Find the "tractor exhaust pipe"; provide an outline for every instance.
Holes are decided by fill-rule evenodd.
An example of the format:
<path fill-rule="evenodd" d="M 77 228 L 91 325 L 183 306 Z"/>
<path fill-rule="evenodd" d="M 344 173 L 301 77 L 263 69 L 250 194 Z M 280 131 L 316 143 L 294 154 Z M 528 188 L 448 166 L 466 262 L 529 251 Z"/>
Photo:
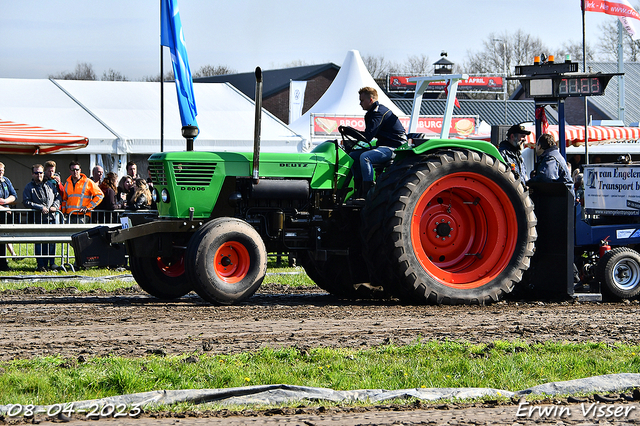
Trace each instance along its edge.
<path fill-rule="evenodd" d="M 254 140 L 253 163 L 253 170 L 252 174 L 253 182 L 257 184 L 259 181 L 259 163 L 260 147 L 261 125 L 262 99 L 262 89 L 263 81 L 262 72 L 260 67 L 256 67 L 255 72 L 256 83 L 255 102 L 255 117 Z"/>

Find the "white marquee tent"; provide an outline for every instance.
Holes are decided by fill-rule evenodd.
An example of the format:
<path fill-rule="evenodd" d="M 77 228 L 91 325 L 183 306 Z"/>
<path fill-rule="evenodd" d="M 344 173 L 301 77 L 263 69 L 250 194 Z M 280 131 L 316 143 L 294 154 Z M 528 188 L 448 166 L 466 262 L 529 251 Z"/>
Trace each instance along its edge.
<path fill-rule="evenodd" d="M 375 88 L 378 92 L 379 102 L 387 107 L 395 114 L 400 117 L 405 115 L 387 96 L 376 83 L 366 68 L 358 51 L 353 49 L 347 53 L 344 63 L 331 85 L 319 100 L 307 112 L 288 126 L 303 138 L 313 144 L 321 141 L 311 139 L 312 114 L 330 114 L 363 117 L 365 113 L 359 105 L 358 94 L 359 89 L 366 86 Z"/>
<path fill-rule="evenodd" d="M 0 119 L 47 128 L 87 137 L 89 141 L 88 145 L 74 152 L 80 154 L 149 154 L 160 151 L 160 84 L 151 82 L 116 82 L 31 79 L 0 79 Z M 230 85 L 225 83 L 195 83 L 194 90 L 198 112 L 197 117 L 200 133 L 194 144 L 194 151 L 252 151 L 254 133 L 255 103 Z M 263 110 L 261 137 L 262 150 L 266 152 L 299 152 L 303 150 L 303 140 L 271 114 Z M 184 151 L 187 142 L 181 135 L 181 127 L 174 83 L 164 83 L 164 151 Z"/>

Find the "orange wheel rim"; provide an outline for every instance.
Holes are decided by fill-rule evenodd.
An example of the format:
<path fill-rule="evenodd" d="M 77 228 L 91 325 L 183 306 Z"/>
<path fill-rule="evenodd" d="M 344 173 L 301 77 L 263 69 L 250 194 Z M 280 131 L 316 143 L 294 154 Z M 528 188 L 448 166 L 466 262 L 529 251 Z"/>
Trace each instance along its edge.
<path fill-rule="evenodd" d="M 184 258 L 184 254 L 171 257 L 157 257 L 157 264 L 161 272 L 165 275 L 169 277 L 176 277 L 180 276 L 185 273 Z"/>
<path fill-rule="evenodd" d="M 241 243 L 234 241 L 228 241 L 221 246 L 215 253 L 214 268 L 218 277 L 225 282 L 230 283 L 235 283 L 240 281 L 245 278 L 249 270 L 250 262 L 250 257 L 247 248 Z"/>
<path fill-rule="evenodd" d="M 500 186 L 487 177 L 475 173 L 461 172 L 443 177 L 430 186 L 420 197 L 413 212 L 411 220 L 411 244 L 416 257 L 428 273 L 444 285 L 455 288 L 466 289 L 476 288 L 486 284 L 498 276 L 509 264 L 516 247 L 518 236 L 518 225 L 515 210 L 510 199 Z"/>

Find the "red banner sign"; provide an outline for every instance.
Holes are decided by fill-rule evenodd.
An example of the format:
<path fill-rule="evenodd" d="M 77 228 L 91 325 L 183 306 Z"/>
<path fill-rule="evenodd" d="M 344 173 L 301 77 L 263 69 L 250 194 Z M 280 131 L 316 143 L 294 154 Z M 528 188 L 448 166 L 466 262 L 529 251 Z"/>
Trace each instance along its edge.
<path fill-rule="evenodd" d="M 324 137 L 326 138 L 339 136 L 338 126 L 350 126 L 361 132 L 365 131 L 365 126 L 364 117 L 348 116 L 327 116 L 319 114 L 313 114 L 313 132 L 312 137 Z M 477 121 L 477 117 L 468 117 L 458 116 L 452 118 L 450 133 L 450 137 L 465 137 L 475 133 L 475 129 Z M 435 137 L 439 136 L 442 128 L 442 117 L 438 117 L 420 116 L 416 132 L 429 134 Z M 410 117 L 400 117 L 399 119 L 405 128 L 409 128 Z"/>
<path fill-rule="evenodd" d="M 489 76 L 471 76 L 466 80 L 461 80 L 458 85 L 458 91 L 503 91 L 503 77 Z M 407 80 L 414 76 L 402 75 L 388 75 L 388 92 L 411 92 L 415 90 L 416 83 Z M 431 82 L 428 86 L 427 91 L 436 92 L 444 91 L 446 84 L 443 80 L 438 82 Z"/>

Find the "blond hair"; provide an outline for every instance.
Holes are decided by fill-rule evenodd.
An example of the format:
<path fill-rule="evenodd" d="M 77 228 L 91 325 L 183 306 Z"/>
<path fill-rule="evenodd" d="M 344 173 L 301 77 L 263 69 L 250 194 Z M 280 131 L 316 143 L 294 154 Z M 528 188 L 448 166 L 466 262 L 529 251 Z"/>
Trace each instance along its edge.
<path fill-rule="evenodd" d="M 374 101 L 378 99 L 378 93 L 376 89 L 371 87 L 363 87 L 358 91 L 359 95 L 364 94 L 368 95 L 371 99 L 375 100 Z"/>

